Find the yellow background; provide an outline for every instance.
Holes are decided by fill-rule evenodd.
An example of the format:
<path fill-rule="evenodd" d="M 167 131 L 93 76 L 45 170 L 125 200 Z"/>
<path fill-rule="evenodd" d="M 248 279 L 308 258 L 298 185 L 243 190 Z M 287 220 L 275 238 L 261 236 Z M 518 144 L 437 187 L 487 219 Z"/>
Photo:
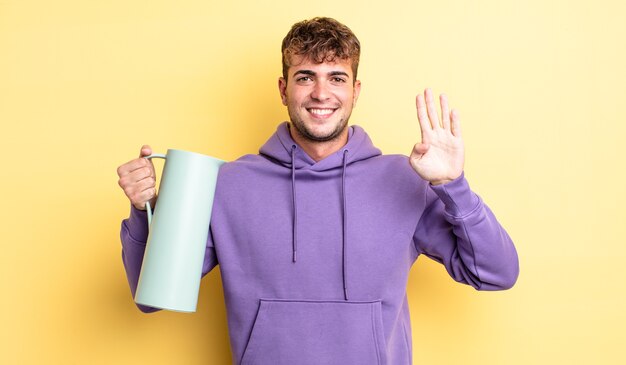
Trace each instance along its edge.
<path fill-rule="evenodd" d="M 489 205 L 517 243 L 522 271 L 516 287 L 506 292 L 479 292 L 453 282 L 441 266 L 423 257 L 415 265 L 409 283 L 415 364 L 610 364 L 623 362 L 626 297 L 626 203 L 623 143 L 626 136 L 626 37 L 625 6 L 621 1 L 375 1 L 159 1 L 0 0 L 0 191 L 2 195 L 0 213 L 0 364 L 226 364 L 230 362 L 225 312 L 218 269 L 203 279 L 198 313 L 141 314 L 134 306 L 123 270 L 119 238 L 120 221 L 128 215 L 129 205 L 117 183 L 116 167 L 138 155 L 141 144 L 150 143 L 158 153 L 172 147 L 191 150 L 231 160 L 256 150 L 287 116 L 276 89 L 280 68 L 280 42 L 293 22 L 319 15 L 332 16 L 349 25 L 361 40 L 363 51 L 359 76 L 364 86 L 351 122 L 363 126 L 385 153 L 407 153 L 420 138 L 413 97 L 427 86 L 449 95 L 452 105 L 460 110 L 467 149 L 466 174 L 473 188 Z"/>

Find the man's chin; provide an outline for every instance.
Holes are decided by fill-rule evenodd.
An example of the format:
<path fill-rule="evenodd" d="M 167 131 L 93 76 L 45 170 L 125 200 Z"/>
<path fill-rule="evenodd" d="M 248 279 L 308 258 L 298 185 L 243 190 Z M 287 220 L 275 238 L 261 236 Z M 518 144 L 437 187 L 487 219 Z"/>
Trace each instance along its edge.
<path fill-rule="evenodd" d="M 347 123 L 345 123 L 330 131 L 316 130 L 312 130 L 306 127 L 301 127 L 296 124 L 296 128 L 301 136 L 309 140 L 317 142 L 326 142 L 334 140 L 340 137 L 344 131 L 347 127 Z"/>

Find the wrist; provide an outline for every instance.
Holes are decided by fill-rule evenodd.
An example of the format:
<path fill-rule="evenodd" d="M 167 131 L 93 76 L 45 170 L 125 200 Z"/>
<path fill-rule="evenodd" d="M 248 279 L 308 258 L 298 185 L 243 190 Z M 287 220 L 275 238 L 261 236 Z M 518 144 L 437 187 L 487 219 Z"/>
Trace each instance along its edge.
<path fill-rule="evenodd" d="M 445 178 L 439 179 L 434 179 L 429 181 L 431 185 L 435 186 L 440 185 L 446 184 L 456 180 L 462 175 L 463 175 L 463 171 L 457 175 L 458 176 Z"/>
<path fill-rule="evenodd" d="M 442 180 L 438 180 L 430 181 L 430 184 L 434 186 L 441 185 L 448 183 L 454 180 L 455 179 L 444 179 Z"/>
<path fill-rule="evenodd" d="M 135 204 L 133 203 L 134 208 L 138 210 L 145 211 L 147 210 L 146 203 L 148 202 L 146 202 L 139 204 Z M 156 204 L 157 196 L 153 196 L 149 201 L 151 209 L 154 210 Z"/>

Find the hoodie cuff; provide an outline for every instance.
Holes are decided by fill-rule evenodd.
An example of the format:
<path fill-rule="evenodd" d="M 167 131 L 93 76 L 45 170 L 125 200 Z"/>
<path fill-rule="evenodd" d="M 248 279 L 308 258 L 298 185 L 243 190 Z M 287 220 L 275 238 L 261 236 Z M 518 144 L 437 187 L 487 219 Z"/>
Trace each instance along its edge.
<path fill-rule="evenodd" d="M 430 186 L 444 204 L 446 213 L 456 218 L 464 217 L 476 209 L 480 202 L 480 198 L 475 193 L 471 191 L 468 183 L 464 176 L 464 171 L 459 177 L 452 181 L 441 185 L 430 185 Z"/>
<path fill-rule="evenodd" d="M 129 231 L 129 235 L 135 240 L 141 242 L 147 242 L 148 232 L 148 228 L 147 211 L 136 209 L 131 203 L 131 209 L 130 216 L 127 223 L 127 227 Z"/>

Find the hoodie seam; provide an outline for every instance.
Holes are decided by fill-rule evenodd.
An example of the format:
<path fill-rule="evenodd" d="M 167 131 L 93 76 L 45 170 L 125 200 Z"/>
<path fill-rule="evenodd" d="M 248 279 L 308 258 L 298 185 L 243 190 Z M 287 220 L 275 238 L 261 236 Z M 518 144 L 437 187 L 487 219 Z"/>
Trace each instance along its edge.
<path fill-rule="evenodd" d="M 445 214 L 452 219 L 457 220 L 463 220 L 475 213 L 479 209 L 482 204 L 480 203 L 482 202 L 481 198 L 477 196 L 477 202 L 475 206 L 468 212 L 464 214 L 456 215 L 450 213 L 446 211 L 444 211 Z M 458 205 L 453 200 L 453 203 L 457 209 L 455 209 L 459 212 L 461 211 L 458 207 Z M 447 190 L 445 190 L 447 195 L 450 197 L 450 195 Z"/>
<path fill-rule="evenodd" d="M 434 204 L 435 204 L 437 199 L 434 199 L 433 201 L 424 208 L 415 228 L 414 233 L 415 231 L 416 233 L 420 226 L 422 221 L 427 214 L 432 208 L 433 210 Z M 414 242 L 414 245 L 418 255 L 425 253 L 422 249 L 418 248 L 418 242 Z M 428 198 L 427 189 L 424 189 L 423 196 L 423 201 L 425 202 L 429 201 L 426 199 Z"/>
<path fill-rule="evenodd" d="M 271 298 L 265 297 L 267 298 L 259 298 L 260 301 L 271 302 L 293 302 L 302 303 L 300 302 L 307 303 L 336 303 L 340 304 L 363 305 L 378 303 L 378 302 L 382 303 L 382 299 L 378 299 L 365 301 L 361 300 L 350 301 L 346 301 L 343 299 L 295 299 L 275 298 Z"/>
<path fill-rule="evenodd" d="M 409 338 L 407 332 L 405 320 L 402 321 L 403 336 L 405 345 L 407 350 L 408 359 L 408 363 L 411 363 L 412 359 L 412 348 L 409 342 Z"/>
<path fill-rule="evenodd" d="M 372 332 L 373 340 L 377 358 L 377 361 L 379 365 L 381 364 L 381 356 L 378 341 L 376 327 L 376 314 L 375 307 L 376 306 L 372 305 L 370 306 L 371 318 Z"/>
<path fill-rule="evenodd" d="M 461 221 L 461 226 L 467 238 L 471 252 L 475 274 L 478 280 L 478 284 L 476 288 L 479 291 L 482 286 L 482 279 L 481 281 L 480 276 L 477 265 L 475 253 L 473 245 L 472 240 L 467 229 L 464 221 Z M 458 258 L 461 258 L 460 254 Z M 458 245 L 458 241 L 457 239 L 457 243 Z"/>

